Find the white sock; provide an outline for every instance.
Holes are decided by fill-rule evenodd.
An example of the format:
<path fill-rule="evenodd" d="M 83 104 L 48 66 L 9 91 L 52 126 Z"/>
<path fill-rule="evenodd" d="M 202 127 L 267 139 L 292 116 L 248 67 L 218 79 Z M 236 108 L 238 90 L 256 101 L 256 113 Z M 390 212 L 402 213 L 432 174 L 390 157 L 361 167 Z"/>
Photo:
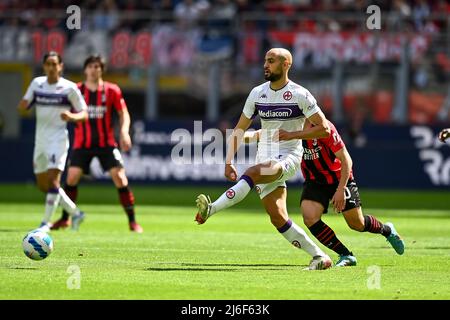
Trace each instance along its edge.
<path fill-rule="evenodd" d="M 60 197 L 60 203 L 64 210 L 68 212 L 71 216 L 73 216 L 77 214 L 79 210 L 77 208 L 76 204 L 70 199 L 62 188 L 59 188 L 58 190 Z"/>
<path fill-rule="evenodd" d="M 253 182 L 250 177 L 244 175 L 240 178 L 239 182 L 229 189 L 219 197 L 216 201 L 212 203 L 210 212 L 210 216 L 214 214 L 219 211 L 223 210 L 232 206 L 238 203 L 244 199 L 248 194 L 253 187 Z"/>
<path fill-rule="evenodd" d="M 324 257 L 328 255 L 321 250 L 311 239 L 302 228 L 297 225 L 291 220 L 289 219 L 286 224 L 282 227 L 277 230 L 292 244 L 297 247 L 302 249 L 307 252 L 310 256 L 314 257 L 316 256 L 320 256 Z"/>
<path fill-rule="evenodd" d="M 60 198 L 60 194 L 59 194 L 57 189 L 50 189 L 47 194 L 46 196 L 45 211 L 44 218 L 42 222 L 44 223 L 48 223 L 56 210 L 58 206 Z"/>

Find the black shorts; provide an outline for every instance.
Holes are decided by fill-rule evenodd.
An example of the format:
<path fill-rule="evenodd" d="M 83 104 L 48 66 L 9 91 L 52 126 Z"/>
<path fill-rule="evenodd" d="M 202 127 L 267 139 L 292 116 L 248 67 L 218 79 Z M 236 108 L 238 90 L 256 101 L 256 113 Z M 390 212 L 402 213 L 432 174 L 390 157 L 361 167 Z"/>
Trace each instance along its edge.
<path fill-rule="evenodd" d="M 123 168 L 123 160 L 119 150 L 114 147 L 109 147 L 105 148 L 85 149 L 73 149 L 69 161 L 69 166 L 79 167 L 83 169 L 84 174 L 89 174 L 90 170 L 90 165 L 93 158 L 97 157 L 102 167 L 105 172 L 115 167 Z"/>
<path fill-rule="evenodd" d="M 300 203 L 304 200 L 310 200 L 321 203 L 324 208 L 324 212 L 322 213 L 327 213 L 329 204 L 337 189 L 338 184 L 326 185 L 328 184 L 320 184 L 313 181 L 305 181 L 302 194 Z M 357 185 L 354 180 L 349 180 L 346 186 L 345 194 L 346 200 L 344 211 L 359 207 L 361 206 L 361 202 L 359 193 Z"/>

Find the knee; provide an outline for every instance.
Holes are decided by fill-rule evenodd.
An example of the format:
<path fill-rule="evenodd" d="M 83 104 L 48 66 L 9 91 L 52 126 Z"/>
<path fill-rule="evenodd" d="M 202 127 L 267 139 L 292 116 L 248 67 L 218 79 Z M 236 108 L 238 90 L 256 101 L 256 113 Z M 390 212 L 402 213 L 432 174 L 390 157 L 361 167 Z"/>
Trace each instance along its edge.
<path fill-rule="evenodd" d="M 66 184 L 70 186 L 75 186 L 77 185 L 79 181 L 78 177 L 77 177 L 73 175 L 68 175 L 66 180 Z"/>
<path fill-rule="evenodd" d="M 119 172 L 114 175 L 113 176 L 113 181 L 116 187 L 118 188 L 122 188 L 128 186 L 128 180 L 125 174 L 125 172 Z"/>
<path fill-rule="evenodd" d="M 303 215 L 303 221 L 304 223 L 308 228 L 312 226 L 319 221 L 320 217 L 319 219 L 316 217 L 307 216 Z"/>
<path fill-rule="evenodd" d="M 122 188 L 126 188 L 128 185 L 129 184 L 124 181 L 120 180 L 121 181 L 117 181 L 115 184 L 116 188 L 120 189 Z"/>
<path fill-rule="evenodd" d="M 253 181 L 255 183 L 256 183 L 255 180 L 257 180 L 260 174 L 259 169 L 260 168 L 255 167 L 251 167 L 247 169 L 244 174 L 245 175 L 249 176 Z"/>

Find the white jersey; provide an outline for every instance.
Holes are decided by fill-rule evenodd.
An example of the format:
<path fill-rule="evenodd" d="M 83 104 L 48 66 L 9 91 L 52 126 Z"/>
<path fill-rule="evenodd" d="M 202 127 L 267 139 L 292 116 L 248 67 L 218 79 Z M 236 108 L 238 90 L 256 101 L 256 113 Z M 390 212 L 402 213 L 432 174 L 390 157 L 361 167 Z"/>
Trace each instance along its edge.
<path fill-rule="evenodd" d="M 261 136 L 258 145 L 258 160 L 267 159 L 273 157 L 278 157 L 282 154 L 295 154 L 301 156 L 302 152 L 302 143 L 299 139 L 277 142 L 273 142 L 273 136 L 277 129 L 282 129 L 290 132 L 303 130 L 305 119 L 320 111 L 315 98 L 311 94 L 307 89 L 289 80 L 289 82 L 282 88 L 276 91 L 270 88 L 270 81 L 267 82 L 254 88 L 250 93 L 246 101 L 243 112 L 247 118 L 252 119 L 259 114 L 261 121 Z"/>
<path fill-rule="evenodd" d="M 85 101 L 75 83 L 64 78 L 60 77 L 57 83 L 49 84 L 46 76 L 41 76 L 33 79 L 26 92 L 23 98 L 29 102 L 29 108 L 36 105 L 36 127 L 35 144 L 46 145 L 50 143 L 69 141 L 67 127 L 67 123 L 61 119 L 61 114 L 64 110 L 75 112 L 79 112 L 83 110 L 88 110 Z"/>

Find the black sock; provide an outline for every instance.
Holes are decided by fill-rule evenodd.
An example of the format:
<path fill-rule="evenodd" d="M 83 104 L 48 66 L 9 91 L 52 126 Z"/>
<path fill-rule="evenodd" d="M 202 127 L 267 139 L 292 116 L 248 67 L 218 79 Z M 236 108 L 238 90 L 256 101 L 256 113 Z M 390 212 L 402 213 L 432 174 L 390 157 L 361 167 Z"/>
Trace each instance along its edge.
<path fill-rule="evenodd" d="M 381 234 L 386 237 L 387 237 L 391 234 L 391 230 L 390 227 L 382 223 L 374 217 L 370 215 L 364 215 L 364 232 L 376 233 Z"/>
<path fill-rule="evenodd" d="M 336 236 L 333 230 L 321 220 L 315 223 L 315 224 L 308 228 L 311 232 L 322 244 L 335 252 L 340 255 L 353 255 L 340 241 Z"/>

